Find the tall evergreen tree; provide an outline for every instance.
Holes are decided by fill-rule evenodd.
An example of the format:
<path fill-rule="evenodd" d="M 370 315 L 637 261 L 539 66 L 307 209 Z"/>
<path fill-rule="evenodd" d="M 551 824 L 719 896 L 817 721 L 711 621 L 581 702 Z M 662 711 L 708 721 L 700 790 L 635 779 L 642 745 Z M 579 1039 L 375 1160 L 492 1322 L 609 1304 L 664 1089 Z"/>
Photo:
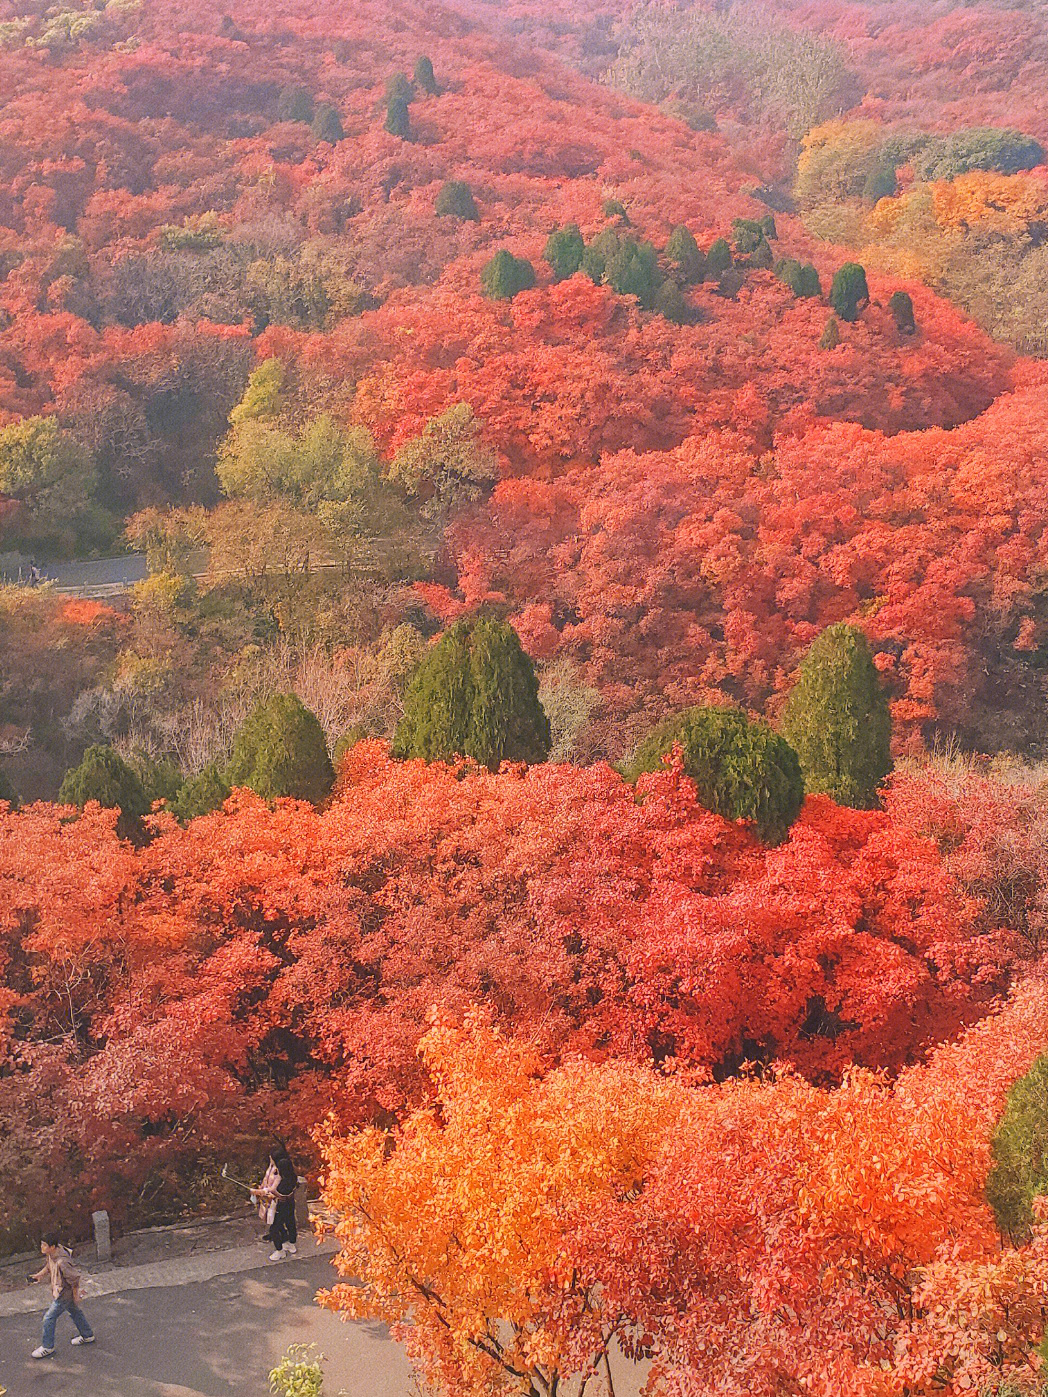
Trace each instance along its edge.
<path fill-rule="evenodd" d="M 890 298 L 888 307 L 899 332 L 903 334 L 913 334 L 916 330 L 916 325 L 913 302 L 910 294 L 899 289 Z"/>
<path fill-rule="evenodd" d="M 585 245 L 577 225 L 570 224 L 551 233 L 545 246 L 543 258 L 551 267 L 555 280 L 559 282 L 572 276 L 580 269 L 585 253 Z"/>
<path fill-rule="evenodd" d="M 172 812 L 183 822 L 211 813 L 221 807 L 230 793 L 230 787 L 216 763 L 212 764 L 185 781 L 171 805 Z"/>
<path fill-rule="evenodd" d="M 335 144 L 343 140 L 345 134 L 339 113 L 331 104 L 322 103 L 316 110 L 311 127 L 313 136 L 319 141 Z"/>
<path fill-rule="evenodd" d="M 491 300 L 509 300 L 521 291 L 535 286 L 535 271 L 528 259 L 516 257 L 507 250 L 501 248 L 484 267 L 481 274 L 483 293 Z"/>
<path fill-rule="evenodd" d="M 631 759 L 622 766 L 623 775 L 632 782 L 644 773 L 658 770 L 675 747 L 681 747 L 684 769 L 697 786 L 699 800 L 706 808 L 731 820 L 745 819 L 753 822 L 759 838 L 770 843 L 781 842 L 798 816 L 805 794 L 798 758 L 788 743 L 764 722 L 752 721 L 739 709 L 699 706 L 682 711 L 655 728 L 639 745 Z"/>
<path fill-rule="evenodd" d="M 438 194 L 434 209 L 438 216 L 451 216 L 467 221 L 479 221 L 480 215 L 473 195 L 469 185 L 463 181 L 451 180 L 445 182 Z"/>
<path fill-rule="evenodd" d="M 246 719 L 235 737 L 232 756 L 225 777 L 229 786 L 247 787 L 268 801 L 282 797 L 294 797 L 318 803 L 329 794 L 335 775 L 322 729 L 317 719 L 294 694 L 277 694 L 259 704 Z"/>
<path fill-rule="evenodd" d="M 402 758 L 419 757 L 432 761 L 466 755 L 494 772 L 503 761 L 541 762 L 548 756 L 551 738 L 549 722 L 538 698 L 538 684 L 534 669 L 513 628 L 495 618 L 457 621 L 426 655 L 406 691 L 403 717 L 394 736 L 393 755 Z"/>
<path fill-rule="evenodd" d="M 725 238 L 717 238 L 710 247 L 706 255 L 706 270 L 713 275 L 718 275 L 732 267 L 733 261 L 731 247 Z"/>
<path fill-rule="evenodd" d="M 299 122 L 307 124 L 311 123 L 314 117 L 314 104 L 312 96 L 307 89 L 300 86 L 288 86 L 283 89 L 278 99 L 277 120 L 281 122 Z"/>
<path fill-rule="evenodd" d="M 839 318 L 847 322 L 854 322 L 869 301 L 869 291 L 864 268 L 859 263 L 849 262 L 841 266 L 834 277 L 830 294 L 831 305 Z"/>
<path fill-rule="evenodd" d="M 136 833 L 140 818 L 149 812 L 151 803 L 136 772 L 108 745 L 95 745 L 87 749 L 79 765 L 67 771 L 59 790 L 59 803 L 82 807 L 90 801 L 97 801 L 104 809 L 119 809 L 118 831 L 125 839 Z"/>
<path fill-rule="evenodd" d="M 680 275 L 687 284 L 700 283 L 705 275 L 706 260 L 693 235 L 687 227 L 681 225 L 675 228 L 666 246 L 666 257 L 678 267 Z"/>
<path fill-rule="evenodd" d="M 430 95 L 439 95 L 439 88 L 431 59 L 423 55 L 418 58 L 415 64 L 413 75 L 416 86 L 422 91 Z"/>
<path fill-rule="evenodd" d="M 840 622 L 825 629 L 812 645 L 800 667 L 798 680 L 788 699 L 781 730 L 798 754 L 808 793 L 825 793 L 841 804 L 861 809 L 877 806 L 879 788 L 892 769 L 891 722 L 887 700 L 865 635 L 857 628 Z"/>
<path fill-rule="evenodd" d="M 385 126 L 385 131 L 404 140 L 410 140 L 412 133 L 409 103 L 403 96 L 392 96 L 388 99 Z"/>

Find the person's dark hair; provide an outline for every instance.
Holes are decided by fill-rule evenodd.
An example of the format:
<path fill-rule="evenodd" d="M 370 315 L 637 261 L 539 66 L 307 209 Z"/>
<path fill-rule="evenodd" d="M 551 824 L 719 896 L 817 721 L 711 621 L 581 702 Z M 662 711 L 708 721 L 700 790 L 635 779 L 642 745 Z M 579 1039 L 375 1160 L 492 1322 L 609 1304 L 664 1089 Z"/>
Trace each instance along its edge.
<path fill-rule="evenodd" d="M 60 1245 L 60 1241 L 58 1233 L 52 1230 L 45 1230 L 41 1236 L 41 1240 L 43 1244 L 49 1247 L 56 1247 Z"/>
<path fill-rule="evenodd" d="M 285 1167 L 289 1169 L 293 1168 L 293 1163 L 286 1145 L 282 1140 L 278 1139 L 271 1145 L 270 1157 L 273 1162 L 282 1173 Z"/>

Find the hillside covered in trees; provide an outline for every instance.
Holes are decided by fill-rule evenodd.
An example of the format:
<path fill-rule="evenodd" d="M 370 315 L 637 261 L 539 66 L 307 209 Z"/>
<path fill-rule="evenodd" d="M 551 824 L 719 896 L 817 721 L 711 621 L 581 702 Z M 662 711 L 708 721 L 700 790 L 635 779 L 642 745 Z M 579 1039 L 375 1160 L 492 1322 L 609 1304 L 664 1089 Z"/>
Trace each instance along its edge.
<path fill-rule="evenodd" d="M 394 1327 L 422 1380 L 448 1397 L 549 1397 L 599 1373 L 610 1346 L 650 1366 L 653 1397 L 1045 1397 L 1048 1354 L 1048 824 L 1043 759 L 1048 748 L 1048 4 L 757 0 L 421 0 L 175 6 L 172 0 L 0 1 L 0 958 L 0 1248 L 16 1251 L 48 1220 L 74 1232 L 97 1206 L 121 1229 L 229 1204 L 221 1163 L 249 1169 L 264 1131 L 284 1130 L 339 1219 L 340 1276 L 323 1303 Z M 147 575 L 116 595 L 72 595 L 40 577 L 74 561 L 132 553 Z"/>

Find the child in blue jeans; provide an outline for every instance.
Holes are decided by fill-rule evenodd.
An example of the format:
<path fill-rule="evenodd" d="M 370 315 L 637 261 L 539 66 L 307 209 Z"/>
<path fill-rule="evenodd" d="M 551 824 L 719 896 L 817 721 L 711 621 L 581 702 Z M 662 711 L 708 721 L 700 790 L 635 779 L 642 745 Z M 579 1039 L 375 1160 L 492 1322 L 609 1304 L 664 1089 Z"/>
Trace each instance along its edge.
<path fill-rule="evenodd" d="M 71 1254 L 60 1244 L 56 1233 L 47 1233 L 42 1240 L 39 1248 L 46 1259 L 45 1267 L 28 1278 L 32 1282 L 50 1279 L 52 1301 L 44 1317 L 41 1344 L 32 1353 L 34 1360 L 53 1356 L 55 1349 L 55 1330 L 58 1316 L 65 1311 L 69 1314 L 78 1331 L 71 1341 L 74 1346 L 94 1343 L 95 1337 L 89 1323 L 79 1306 L 80 1274 L 73 1264 Z"/>

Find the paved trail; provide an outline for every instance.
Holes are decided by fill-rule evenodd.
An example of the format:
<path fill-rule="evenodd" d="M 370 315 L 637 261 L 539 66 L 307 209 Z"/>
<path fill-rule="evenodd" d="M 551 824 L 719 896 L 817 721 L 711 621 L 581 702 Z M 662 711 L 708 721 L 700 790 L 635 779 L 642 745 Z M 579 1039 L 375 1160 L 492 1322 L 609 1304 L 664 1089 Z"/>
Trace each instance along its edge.
<path fill-rule="evenodd" d="M 267 1374 L 291 1342 L 315 1342 L 326 1356 L 327 1390 L 334 1395 L 343 1387 L 348 1397 L 409 1397 L 414 1391 L 406 1358 L 381 1325 L 345 1323 L 313 1304 L 313 1295 L 334 1276 L 327 1257 L 313 1257 L 204 1281 L 84 1298 L 84 1308 L 98 1336 L 96 1345 L 74 1349 L 69 1341 L 75 1331 L 65 1315 L 59 1321 L 56 1356 L 35 1362 L 28 1356 L 39 1341 L 40 1312 L 0 1317 L 0 1382 L 12 1397 L 263 1397 L 268 1389 Z"/>

